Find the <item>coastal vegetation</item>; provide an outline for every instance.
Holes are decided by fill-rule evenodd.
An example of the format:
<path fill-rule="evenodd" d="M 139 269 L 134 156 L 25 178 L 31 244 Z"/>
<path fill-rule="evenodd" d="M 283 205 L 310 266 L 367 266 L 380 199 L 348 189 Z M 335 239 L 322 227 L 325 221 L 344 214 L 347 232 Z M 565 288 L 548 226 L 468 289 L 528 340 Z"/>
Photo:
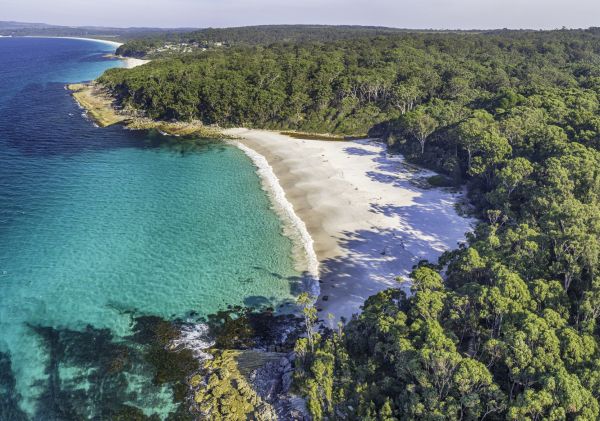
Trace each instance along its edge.
<path fill-rule="evenodd" d="M 116 124 L 122 124 L 132 130 L 156 130 L 174 136 L 196 136 L 221 139 L 227 137 L 218 128 L 206 126 L 198 121 L 159 121 L 139 116 L 137 112 L 124 108 L 114 106 L 114 98 L 108 94 L 105 88 L 94 82 L 88 83 L 68 84 L 67 88 L 80 106 L 85 109 L 88 116 L 100 127 L 107 127 Z"/>
<path fill-rule="evenodd" d="M 193 31 L 183 31 L 158 34 L 129 40 L 123 45 L 118 48 L 117 53 L 122 56 L 144 58 L 171 57 L 180 53 L 196 54 L 209 49 L 218 49 L 237 46 L 267 45 L 279 42 L 294 43 L 315 41 L 320 42 L 355 39 L 367 36 L 374 36 L 396 34 L 407 32 L 403 29 L 370 26 L 332 25 L 260 25 L 228 28 L 206 28 Z"/>
<path fill-rule="evenodd" d="M 515 31 L 435 34 L 413 33 L 324 42 L 275 43 L 270 45 L 238 46 L 160 61 L 132 70 L 111 69 L 99 80 L 120 103 L 156 120 L 199 120 L 203 123 L 350 135 L 366 133 L 384 138 L 392 149 L 403 152 L 409 159 L 442 172 L 457 183 L 468 183 L 471 200 L 482 222 L 468 237 L 468 245 L 447 253 L 436 263 L 422 262 L 412 273 L 411 294 L 392 288 L 368 299 L 361 314 L 334 330 L 318 332 L 314 329 L 315 312 L 304 302 L 309 335 L 296 343 L 296 387 L 305 396 L 313 419 L 397 420 L 402 419 L 561 419 L 596 420 L 600 415 L 600 276 L 600 48 L 600 29 L 538 32 Z"/>

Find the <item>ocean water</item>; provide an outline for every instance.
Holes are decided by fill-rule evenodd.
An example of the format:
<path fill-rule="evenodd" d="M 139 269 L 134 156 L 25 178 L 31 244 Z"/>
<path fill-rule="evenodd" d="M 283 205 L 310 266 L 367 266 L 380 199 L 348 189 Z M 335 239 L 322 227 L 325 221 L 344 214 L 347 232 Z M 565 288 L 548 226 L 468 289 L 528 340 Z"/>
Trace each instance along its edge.
<path fill-rule="evenodd" d="M 115 49 L 107 44 L 82 40 L 0 38 L 0 420 L 27 419 L 105 419 L 117 405 L 127 405 L 164 418 L 177 408 L 170 385 L 155 383 L 153 369 L 137 353 L 142 345 L 131 341 L 135 317 L 156 316 L 168 320 L 203 317 L 232 305 L 280 307 L 293 301 L 300 283 L 291 240 L 282 234 L 282 227 L 250 159 L 238 148 L 206 139 L 182 140 L 150 132 L 135 132 L 116 127 L 100 129 L 87 120 L 65 90 L 65 83 L 94 79 L 105 69 L 122 65 L 120 61 L 105 57 Z M 128 362 L 115 368 L 115 360 Z"/>

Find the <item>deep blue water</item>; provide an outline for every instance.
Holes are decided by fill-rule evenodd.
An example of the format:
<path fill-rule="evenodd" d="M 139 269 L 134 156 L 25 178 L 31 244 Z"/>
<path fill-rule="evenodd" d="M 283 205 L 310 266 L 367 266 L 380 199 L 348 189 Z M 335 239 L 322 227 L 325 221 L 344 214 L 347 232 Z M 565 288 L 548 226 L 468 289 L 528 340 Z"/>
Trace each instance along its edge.
<path fill-rule="evenodd" d="M 100 129 L 87 120 L 64 88 L 65 83 L 94 79 L 106 69 L 121 63 L 104 55 L 115 50 L 109 45 L 87 40 L 0 38 L 0 420 L 27 419 L 106 419 L 123 405 L 139 408 L 147 415 L 157 414 L 162 418 L 177 408 L 170 385 L 153 382 L 154 368 L 143 359 L 143 344 L 131 340 L 135 317 L 152 316 L 168 319 L 205 316 L 232 305 L 278 305 L 293 298 L 298 273 L 294 268 L 291 241 L 281 234 L 282 229 L 250 160 L 237 148 L 208 140 L 180 140 L 149 132 L 135 132 L 116 127 Z"/>

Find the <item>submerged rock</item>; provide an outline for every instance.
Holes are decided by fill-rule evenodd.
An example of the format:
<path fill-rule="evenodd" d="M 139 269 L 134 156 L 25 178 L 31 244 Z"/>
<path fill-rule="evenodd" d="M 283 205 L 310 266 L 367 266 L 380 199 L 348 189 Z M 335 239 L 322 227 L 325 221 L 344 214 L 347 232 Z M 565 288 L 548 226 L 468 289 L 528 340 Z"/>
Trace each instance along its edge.
<path fill-rule="evenodd" d="M 301 330 L 300 318 L 293 315 L 279 315 L 269 308 L 258 311 L 252 308 L 236 306 L 209 316 L 207 321 L 211 334 L 215 341 L 214 346 L 219 349 L 254 349 L 271 350 L 275 348 L 284 349 L 293 349 L 293 345 Z"/>
<path fill-rule="evenodd" d="M 27 416 L 20 408 L 18 404 L 20 397 L 16 391 L 16 383 L 9 354 L 0 352 L 0 420 L 4 420 L 23 421 L 27 420 Z"/>
<path fill-rule="evenodd" d="M 273 311 L 256 312 L 250 309 L 233 308 L 204 320 L 185 321 L 170 321 L 154 316 L 133 317 L 133 333 L 127 337 L 116 337 L 109 329 L 96 329 L 92 327 L 79 331 L 42 326 L 29 326 L 42 340 L 48 354 L 47 381 L 37 386 L 41 390 L 36 417 L 42 419 L 108 419 L 123 420 L 186 419 L 231 420 L 305 420 L 297 403 L 301 402 L 289 394 L 293 371 L 290 352 L 302 329 L 297 317 L 276 315 Z M 29 418 L 19 410 L 19 397 L 9 393 L 0 393 L 0 419 L 23 420 Z M 0 390 L 15 390 L 9 356 L 0 353 Z M 213 344 L 231 345 L 238 349 L 209 349 Z"/>
<path fill-rule="evenodd" d="M 177 394 L 181 389 L 170 373 L 175 371 L 171 367 L 180 367 L 181 356 L 168 352 L 161 347 L 162 342 L 156 338 L 169 330 L 161 319 L 143 320 L 134 336 L 127 338 L 115 338 L 108 329 L 96 329 L 90 326 L 81 331 L 41 326 L 29 326 L 42 340 L 48 356 L 46 371 L 48 381 L 35 385 L 42 391 L 37 400 L 37 409 L 34 419 L 80 419 L 157 420 L 178 413 Z M 20 419 L 16 415 L 0 419 Z M 185 398 L 185 391 L 180 397 Z M 197 369 L 197 363 L 192 369 Z"/>

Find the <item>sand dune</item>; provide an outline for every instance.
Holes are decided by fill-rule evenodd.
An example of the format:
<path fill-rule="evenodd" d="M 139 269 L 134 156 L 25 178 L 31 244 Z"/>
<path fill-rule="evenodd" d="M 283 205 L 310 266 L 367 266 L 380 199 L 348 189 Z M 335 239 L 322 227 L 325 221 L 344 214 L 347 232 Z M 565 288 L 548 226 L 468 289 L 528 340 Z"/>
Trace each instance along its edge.
<path fill-rule="evenodd" d="M 454 208 L 462 194 L 442 189 L 421 187 L 425 179 L 435 173 L 407 165 L 402 158 L 388 156 L 385 145 L 372 140 L 342 141 L 327 141 L 295 139 L 275 132 L 243 129 L 229 129 L 226 133 L 240 138 L 242 143 L 259 153 L 267 159 L 298 216 L 303 220 L 314 241 L 314 247 L 319 263 L 321 294 L 317 302 L 321 318 L 327 320 L 328 313 L 334 314 L 336 320 L 342 317 L 347 319 L 358 311 L 367 297 L 383 289 L 401 286 L 396 277 L 405 281 L 413 266 L 421 259 L 436 260 L 443 251 L 456 247 L 473 224 L 473 220 L 459 216 Z"/>

